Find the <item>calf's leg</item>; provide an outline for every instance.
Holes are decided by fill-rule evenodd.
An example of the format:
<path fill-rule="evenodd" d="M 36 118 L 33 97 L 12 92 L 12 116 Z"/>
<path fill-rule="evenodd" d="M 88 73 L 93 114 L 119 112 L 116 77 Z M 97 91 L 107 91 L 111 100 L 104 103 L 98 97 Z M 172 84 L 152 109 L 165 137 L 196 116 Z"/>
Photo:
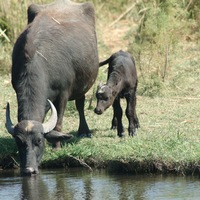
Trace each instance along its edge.
<path fill-rule="evenodd" d="M 127 102 L 126 115 L 128 119 L 129 123 L 128 132 L 129 132 L 129 136 L 132 136 L 136 134 L 136 128 L 139 128 L 139 123 L 136 112 L 136 95 L 135 90 L 131 90 L 125 97 Z"/>
<path fill-rule="evenodd" d="M 124 128 L 122 122 L 122 116 L 123 114 L 122 109 L 120 105 L 120 99 L 116 99 L 113 104 L 114 116 L 116 117 L 117 121 L 117 134 L 119 137 L 123 137 L 124 135 Z"/>

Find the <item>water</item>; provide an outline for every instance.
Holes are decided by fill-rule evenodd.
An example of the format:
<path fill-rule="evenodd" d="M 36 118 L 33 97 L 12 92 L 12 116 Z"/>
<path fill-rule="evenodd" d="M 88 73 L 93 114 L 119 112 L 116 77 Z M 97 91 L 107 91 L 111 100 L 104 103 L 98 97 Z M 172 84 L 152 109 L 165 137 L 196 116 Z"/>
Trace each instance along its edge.
<path fill-rule="evenodd" d="M 0 171 L 0 200 L 83 200 L 138 200 L 195 200 L 200 199 L 200 179 L 197 177 L 187 177 L 155 175 L 127 175 L 129 174 L 122 175 L 110 174 L 103 170 L 98 170 L 91 172 L 84 169 L 56 170 L 52 170 L 39 171 L 41 172 L 38 176 L 30 177 L 20 177 L 18 171 Z"/>

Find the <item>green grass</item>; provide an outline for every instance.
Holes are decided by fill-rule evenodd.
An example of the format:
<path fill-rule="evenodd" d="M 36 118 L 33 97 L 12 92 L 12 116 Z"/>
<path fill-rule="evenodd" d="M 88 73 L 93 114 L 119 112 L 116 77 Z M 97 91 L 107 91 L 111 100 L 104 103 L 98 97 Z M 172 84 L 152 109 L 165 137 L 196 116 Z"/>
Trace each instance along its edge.
<path fill-rule="evenodd" d="M 148 51 L 148 48 L 143 48 L 142 60 L 136 59 L 137 67 L 139 78 L 137 105 L 137 112 L 141 127 L 138 131 L 136 137 L 129 137 L 126 128 L 126 137 L 122 139 L 118 138 L 115 130 L 110 130 L 112 115 L 112 108 L 110 108 L 101 116 L 95 115 L 93 111 L 96 101 L 94 97 L 91 105 L 89 104 L 97 85 L 100 80 L 106 81 L 106 67 L 99 70 L 99 75 L 95 84 L 88 93 L 86 97 L 85 113 L 88 124 L 93 133 L 93 138 L 77 138 L 67 143 L 63 143 L 63 147 L 58 151 L 52 151 L 51 146 L 46 144 L 45 153 L 42 160 L 41 167 L 62 167 L 83 166 L 91 169 L 95 167 L 105 167 L 111 170 L 118 170 L 126 172 L 138 173 L 146 172 L 150 173 L 155 172 L 160 172 L 164 173 L 171 172 L 181 174 L 198 174 L 200 163 L 200 102 L 200 70 L 199 66 L 200 60 L 200 46 L 198 40 L 192 38 L 199 32 L 191 33 L 185 32 L 181 32 L 182 38 L 181 42 L 177 43 L 176 49 L 170 50 L 168 63 L 164 80 L 162 79 L 165 54 L 154 46 L 152 51 Z M 7 132 L 4 125 L 5 121 L 5 111 L 6 103 L 10 102 L 13 123 L 17 124 L 17 106 L 15 93 L 11 86 L 9 71 L 11 63 L 11 52 L 14 40 L 17 34 L 27 22 L 21 19 L 19 25 L 13 28 L 14 36 L 10 43 L 0 40 L 2 47 L 0 50 L 0 70 L 8 73 L 1 73 L 0 78 L 0 107 L 1 111 L 0 120 L 0 166 L 5 167 L 5 162 L 11 159 L 11 161 L 18 160 L 17 151 L 14 141 Z M 119 11 L 114 6 L 111 13 L 108 12 L 107 1 L 104 2 L 100 1 L 94 1 L 97 12 L 97 32 L 100 58 L 111 56 L 112 50 L 102 38 L 104 31 L 104 26 L 106 27 L 119 16 L 119 12 L 123 12 L 127 9 L 127 5 L 123 4 Z M 73 102 L 69 102 L 65 114 L 63 122 L 63 132 L 75 134 L 78 128 L 78 115 Z M 129 50 L 134 51 L 134 31 L 130 30 L 124 40 L 129 40 Z M 132 27 L 133 18 L 137 12 L 133 9 L 127 16 L 127 26 Z M 7 16 L 7 20 L 17 24 L 16 9 L 8 11 L 14 14 Z M 125 114 L 123 118 L 125 128 L 129 127 Z M 120 29 L 120 24 L 115 24 L 111 29 Z M 186 41 L 184 36 L 188 36 L 192 40 Z M 124 101 L 122 101 L 124 111 L 126 106 Z M 28 3 L 24 1 L 25 3 L 21 9 Z M 131 5 L 132 1 L 127 1 Z M 120 4 L 121 0 L 116 3 Z"/>
<path fill-rule="evenodd" d="M 62 161 L 60 165 L 66 166 L 70 163 L 67 157 L 74 157 L 81 161 L 79 164 L 86 162 L 96 167 L 107 167 L 111 166 L 113 170 L 118 169 L 119 165 L 122 165 L 120 169 L 135 172 L 145 171 L 148 172 L 157 171 L 166 172 L 189 173 L 198 172 L 198 167 L 200 160 L 199 126 L 200 120 L 198 111 L 199 109 L 199 99 L 175 98 L 157 98 L 153 99 L 146 97 L 139 97 L 137 109 L 141 126 L 136 137 L 129 137 L 126 130 L 126 137 L 122 139 L 118 138 L 115 130 L 110 130 L 112 113 L 112 109 L 107 110 L 102 116 L 95 116 L 91 110 L 85 110 L 90 128 L 94 130 L 92 139 L 87 139 L 75 140 L 74 142 L 67 144 L 58 152 L 52 152 L 50 148 L 48 148 L 43 159 L 44 166 L 51 166 L 52 163 L 58 163 L 61 159 Z M 69 124 L 73 124 L 75 115 L 73 118 L 68 114 L 65 120 L 67 122 L 65 130 L 74 131 L 74 126 L 72 126 L 70 130 Z M 127 121 L 124 116 L 124 123 L 127 128 Z"/>
<path fill-rule="evenodd" d="M 101 116 L 95 115 L 93 109 L 85 109 L 87 121 L 90 128 L 93 132 L 93 136 L 91 139 L 87 138 L 80 139 L 76 138 L 69 143 L 64 143 L 62 148 L 58 151 L 52 151 L 51 147 L 47 144 L 45 153 L 42 162 L 42 167 L 60 167 L 83 166 L 91 168 L 96 167 L 107 167 L 108 169 L 126 171 L 135 173 L 144 172 L 173 172 L 185 174 L 190 174 L 199 172 L 200 156 L 200 134 L 199 130 L 200 118 L 199 110 L 200 110 L 199 98 L 183 96 L 165 97 L 159 97 L 153 98 L 138 96 L 137 103 L 137 112 L 141 127 L 138 131 L 136 137 L 129 137 L 126 128 L 126 137 L 122 139 L 118 138 L 115 130 L 110 130 L 112 115 L 112 108 L 110 108 Z M 14 123 L 16 123 L 16 113 L 17 109 L 15 95 L 13 90 L 10 85 L 8 76 L 1 76 L 1 81 L 3 85 L 0 89 L 4 95 L 0 103 L 2 114 L 0 117 L 1 126 L 0 131 L 1 138 L 0 139 L 0 163 L 7 158 L 11 156 L 17 160 L 17 150 L 14 141 L 4 128 L 5 116 L 5 107 L 8 100 L 11 104 L 11 115 Z M 63 123 L 63 131 L 74 135 L 78 128 L 78 113 L 74 110 L 74 106 L 73 102 L 69 102 L 68 111 L 66 110 Z M 89 100 L 92 90 L 87 95 L 86 108 L 89 106 Z M 124 114 L 123 118 L 125 129 L 128 125 L 127 120 Z M 92 107 L 95 107 L 96 101 L 92 101 Z M 123 109 L 125 109 L 125 102 L 122 100 Z"/>

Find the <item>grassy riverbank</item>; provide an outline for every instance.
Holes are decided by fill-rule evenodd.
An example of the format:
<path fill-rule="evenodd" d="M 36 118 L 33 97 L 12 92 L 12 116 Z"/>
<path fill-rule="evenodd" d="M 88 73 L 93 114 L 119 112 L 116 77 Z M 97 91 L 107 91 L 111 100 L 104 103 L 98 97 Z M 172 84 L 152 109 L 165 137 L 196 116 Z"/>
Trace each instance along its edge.
<path fill-rule="evenodd" d="M 137 111 L 141 127 L 138 132 L 136 137 L 128 137 L 126 129 L 126 137 L 122 139 L 118 138 L 115 130 L 110 130 L 112 114 L 112 108 L 108 109 L 103 115 L 99 116 L 95 115 L 92 110 L 86 109 L 86 114 L 88 123 L 93 133 L 92 139 L 84 138 L 80 139 L 76 138 L 68 143 L 63 144 L 63 148 L 55 153 L 51 148 L 47 143 L 41 166 L 44 168 L 82 166 L 91 169 L 95 167 L 99 168 L 104 167 L 113 170 L 118 170 L 124 172 L 140 173 L 143 172 L 151 173 L 156 172 L 161 172 L 165 173 L 170 172 L 181 174 L 198 174 L 200 162 L 200 134 L 199 130 L 200 118 L 199 114 L 200 106 L 199 102 L 200 98 L 185 96 L 161 97 L 151 98 L 138 96 L 138 100 Z M 2 111 L 2 115 L 0 116 L 1 126 L 0 151 L 0 164 L 9 164 L 8 161 L 12 163 L 13 161 L 18 159 L 15 144 L 13 140 L 6 131 L 4 127 L 4 111 L 6 101 L 10 101 L 11 105 L 11 114 L 14 122 L 16 122 L 16 105 L 15 96 L 9 83 L 9 77 L 0 77 L 4 79 L 4 84 L 1 90 L 4 95 L 4 100 L 0 103 Z M 64 118 L 64 125 L 63 130 L 75 135 L 78 124 L 78 115 L 74 108 L 74 104 L 70 102 Z M 123 117 L 125 126 L 127 129 L 127 120 L 125 116 Z M 88 107 L 90 101 L 86 101 L 86 108 Z M 92 107 L 95 107 L 95 102 L 93 102 Z M 122 107 L 125 108 L 125 103 Z M 90 96 L 88 93 L 88 100 Z"/>
<path fill-rule="evenodd" d="M 86 139 L 76 140 L 69 144 L 65 144 L 63 149 L 57 153 L 53 152 L 48 148 L 43 160 L 43 166 L 51 166 L 51 163 L 69 166 L 72 163 L 78 164 L 87 167 L 107 167 L 111 170 L 117 170 L 127 172 L 139 173 L 140 172 L 172 172 L 184 174 L 188 174 L 199 173 L 200 154 L 199 127 L 200 122 L 199 113 L 199 99 L 181 98 L 158 98 L 152 99 L 144 97 L 138 97 L 138 116 L 140 120 L 141 126 L 136 137 L 131 138 L 127 136 L 125 139 L 121 139 L 116 136 L 116 132 L 109 129 L 111 125 L 110 123 L 112 113 L 110 108 L 103 116 L 95 116 L 92 111 L 87 110 L 87 116 L 90 126 L 94 131 L 92 139 Z M 66 121 L 68 125 L 73 123 L 74 119 L 68 115 Z M 124 116 L 124 122 L 127 128 L 127 121 Z"/>
<path fill-rule="evenodd" d="M 68 143 L 63 143 L 63 148 L 55 153 L 47 143 L 41 166 L 42 168 L 82 166 L 91 170 L 95 168 L 106 168 L 122 172 L 141 173 L 151 173 L 155 172 L 185 174 L 199 174 L 200 166 L 200 79 L 200 46 L 199 42 L 200 34 L 200 27 L 196 10 L 200 5 L 191 1 L 185 1 L 175 4 L 176 0 L 170 0 L 165 9 L 162 3 L 158 4 L 153 0 L 144 2 L 135 6 L 133 2 L 128 0 L 114 2 L 110 1 L 94 0 L 97 16 L 97 31 L 100 61 L 120 49 L 128 50 L 132 53 L 136 60 L 139 79 L 137 107 L 137 111 L 141 126 L 136 137 L 129 137 L 126 130 L 126 137 L 122 139 L 118 138 L 115 130 L 111 130 L 112 108 L 108 109 L 102 116 L 95 115 L 93 111 L 96 101 L 94 97 L 92 103 L 89 107 L 91 98 L 98 82 L 106 79 L 106 67 L 100 69 L 98 78 L 93 88 L 88 92 L 85 112 L 89 127 L 94 132 L 91 139 L 85 138 L 79 139 L 75 136 L 73 140 Z M 4 36 L 0 36 L 0 83 L 0 112 L 0 168 L 8 168 L 18 164 L 17 149 L 13 140 L 4 128 L 6 101 L 11 103 L 11 115 L 14 123 L 17 123 L 17 107 L 15 93 L 11 86 L 10 79 L 11 52 L 15 39 L 26 23 L 25 14 L 28 0 L 22 5 L 18 5 L 16 1 L 12 0 L 12 4 L 2 2 L 0 12 L 0 25 L 4 19 L 3 31 L 5 27 L 9 42 Z M 64 116 L 63 131 L 75 135 L 78 128 L 78 115 L 73 102 L 69 102 Z M 126 129 L 129 124 L 124 114 L 123 120 Z M 174 4 L 177 10 L 180 15 L 174 15 Z M 156 19 L 163 19 L 159 22 L 154 23 Z M 147 4 L 154 1 L 155 4 Z M 22 17 L 16 17 L 22 13 Z M 122 108 L 125 109 L 125 101 Z"/>

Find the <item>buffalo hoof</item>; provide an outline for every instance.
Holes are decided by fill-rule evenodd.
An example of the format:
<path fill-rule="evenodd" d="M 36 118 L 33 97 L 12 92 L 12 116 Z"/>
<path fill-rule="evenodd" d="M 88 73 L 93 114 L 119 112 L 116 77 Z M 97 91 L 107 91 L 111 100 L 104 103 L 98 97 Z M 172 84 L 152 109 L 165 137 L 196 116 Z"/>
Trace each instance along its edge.
<path fill-rule="evenodd" d="M 117 135 L 121 138 L 125 137 L 125 133 L 123 132 L 121 133 L 120 133 Z"/>
<path fill-rule="evenodd" d="M 77 137 L 80 138 L 92 138 L 92 134 L 91 133 L 83 134 L 79 134 L 78 132 Z"/>
<path fill-rule="evenodd" d="M 133 137 L 137 135 L 137 134 L 136 130 L 129 132 L 129 136 Z"/>
<path fill-rule="evenodd" d="M 111 130 L 113 130 L 117 129 L 117 126 L 116 125 L 112 125 L 111 128 Z"/>

